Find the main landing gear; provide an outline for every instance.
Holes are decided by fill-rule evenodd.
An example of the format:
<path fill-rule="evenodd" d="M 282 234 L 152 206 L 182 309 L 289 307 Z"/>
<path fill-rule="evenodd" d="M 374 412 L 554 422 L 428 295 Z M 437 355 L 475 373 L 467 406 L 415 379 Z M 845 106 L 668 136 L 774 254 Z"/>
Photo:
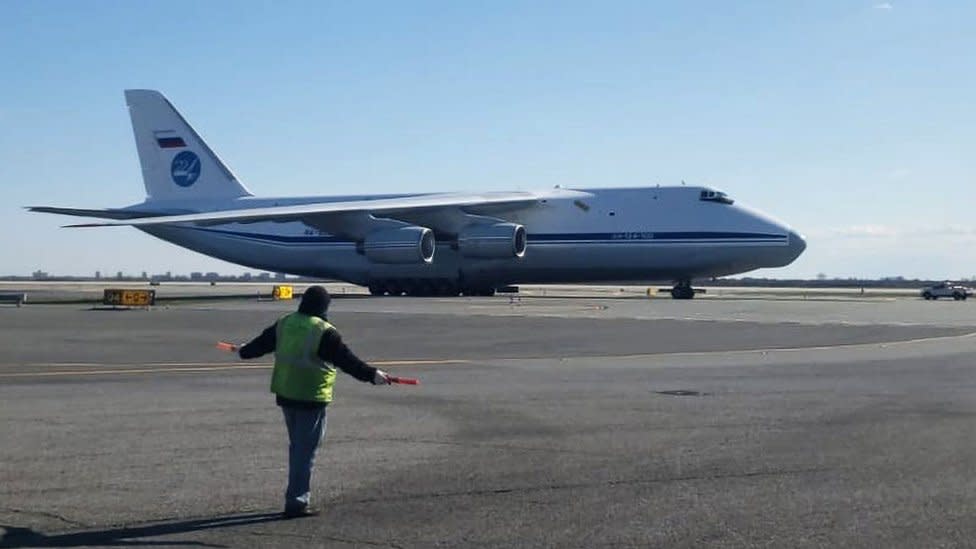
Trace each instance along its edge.
<path fill-rule="evenodd" d="M 447 297 L 462 295 L 469 296 L 495 296 L 495 288 L 490 286 L 462 286 L 448 279 L 386 279 L 371 281 L 368 287 L 370 294 L 376 296 L 388 295 L 393 296 L 399 296 L 432 297 L 436 296 Z"/>
<path fill-rule="evenodd" d="M 690 280 L 679 280 L 671 290 L 672 299 L 681 299 L 686 300 L 694 298 L 695 292 Z"/>

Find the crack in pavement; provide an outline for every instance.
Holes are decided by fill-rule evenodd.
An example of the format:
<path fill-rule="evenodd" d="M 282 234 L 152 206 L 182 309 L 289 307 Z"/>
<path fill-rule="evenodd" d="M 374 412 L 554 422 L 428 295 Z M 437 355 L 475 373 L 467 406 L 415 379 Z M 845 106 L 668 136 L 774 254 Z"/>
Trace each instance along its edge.
<path fill-rule="evenodd" d="M 36 511 L 14 508 L 0 508 L 0 513 L 8 513 L 15 514 L 32 515 L 56 519 L 69 525 L 77 527 L 87 528 L 92 527 L 85 523 L 71 519 L 57 513 L 41 511 Z"/>
<path fill-rule="evenodd" d="M 263 531 L 249 531 L 248 534 L 255 536 L 280 537 L 295 538 L 301 539 L 308 540 L 319 538 L 319 536 L 288 533 L 275 532 Z"/>
<path fill-rule="evenodd" d="M 388 442 L 445 446 L 449 446 L 474 449 L 479 448 L 493 449 L 507 451 L 518 451 L 552 453 L 605 457 L 613 457 L 618 454 L 611 452 L 591 452 L 565 448 L 537 447 L 514 445 L 451 441 L 424 439 L 414 439 L 403 437 L 346 437 L 332 440 L 329 444 L 333 445 L 357 442 Z"/>
<path fill-rule="evenodd" d="M 677 477 L 646 479 L 633 479 L 613 480 L 601 482 L 555 484 L 531 486 L 446 492 L 437 492 L 422 494 L 407 494 L 385 498 L 367 498 L 356 500 L 338 501 L 334 504 L 346 503 L 351 504 L 378 503 L 470 496 L 486 496 L 588 488 L 644 485 L 689 482 L 708 480 L 742 479 L 823 473 L 835 470 L 834 468 L 806 468 L 789 470 L 771 471 L 756 471 L 740 473 L 709 475 L 693 475 Z"/>
<path fill-rule="evenodd" d="M 401 546 L 390 542 L 380 542 L 360 539 L 344 538 L 336 536 L 306 535 L 260 531 L 250 531 L 249 534 L 256 536 L 279 537 L 285 537 L 302 539 L 307 540 L 324 540 L 350 544 L 355 546 L 358 545 L 363 545 L 381 547 L 389 547 L 395 549 L 405 549 Z"/>

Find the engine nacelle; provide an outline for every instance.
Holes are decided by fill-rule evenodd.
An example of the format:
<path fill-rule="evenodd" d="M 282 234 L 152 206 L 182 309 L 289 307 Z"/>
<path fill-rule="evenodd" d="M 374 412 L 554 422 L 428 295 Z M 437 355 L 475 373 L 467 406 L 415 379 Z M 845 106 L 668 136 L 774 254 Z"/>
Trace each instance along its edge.
<path fill-rule="evenodd" d="M 458 250 L 462 256 L 474 258 L 493 259 L 522 258 L 525 254 L 527 243 L 526 229 L 522 225 L 510 223 L 499 223 L 495 224 L 476 224 L 465 227 L 458 235 Z"/>
<path fill-rule="evenodd" d="M 416 226 L 405 226 L 393 229 L 378 230 L 367 235 L 363 243 L 363 253 L 371 262 L 391 264 L 431 263 L 435 252 L 435 240 L 433 232 L 428 228 Z"/>

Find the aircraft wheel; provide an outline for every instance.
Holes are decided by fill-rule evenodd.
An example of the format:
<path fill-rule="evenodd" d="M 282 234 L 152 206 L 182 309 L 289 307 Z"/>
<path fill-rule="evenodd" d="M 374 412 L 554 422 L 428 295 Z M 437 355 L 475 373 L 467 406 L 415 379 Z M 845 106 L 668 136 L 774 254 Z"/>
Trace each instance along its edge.
<path fill-rule="evenodd" d="M 403 294 L 409 296 L 417 296 L 422 295 L 421 290 L 420 283 L 415 280 L 404 280 L 401 284 L 403 290 Z"/>
<path fill-rule="evenodd" d="M 403 286 L 398 283 L 393 281 L 390 281 L 385 284 L 385 291 L 391 296 L 401 296 L 404 292 Z"/>
<path fill-rule="evenodd" d="M 428 297 L 436 295 L 436 287 L 434 282 L 429 280 L 418 280 L 413 285 L 413 290 L 410 294 L 421 297 Z"/>
<path fill-rule="evenodd" d="M 435 295 L 448 297 L 459 295 L 460 291 L 457 285 L 448 280 L 440 280 L 435 283 Z"/>
<path fill-rule="evenodd" d="M 672 288 L 671 293 L 673 299 L 689 300 L 694 298 L 694 289 L 691 287 L 690 282 L 680 282 Z"/>
<path fill-rule="evenodd" d="M 370 283 L 368 287 L 369 293 L 374 296 L 381 296 L 385 293 L 384 289 L 380 284 L 376 283 Z"/>

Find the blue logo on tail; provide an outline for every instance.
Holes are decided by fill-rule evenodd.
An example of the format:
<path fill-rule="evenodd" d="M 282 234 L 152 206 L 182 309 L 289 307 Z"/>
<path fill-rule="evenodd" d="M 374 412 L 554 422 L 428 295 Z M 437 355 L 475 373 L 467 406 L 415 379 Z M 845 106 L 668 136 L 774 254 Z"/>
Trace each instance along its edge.
<path fill-rule="evenodd" d="M 190 187 L 199 177 L 201 169 L 199 157 L 194 153 L 190 151 L 182 151 L 173 158 L 171 165 L 171 175 L 174 183 L 182 187 Z"/>

